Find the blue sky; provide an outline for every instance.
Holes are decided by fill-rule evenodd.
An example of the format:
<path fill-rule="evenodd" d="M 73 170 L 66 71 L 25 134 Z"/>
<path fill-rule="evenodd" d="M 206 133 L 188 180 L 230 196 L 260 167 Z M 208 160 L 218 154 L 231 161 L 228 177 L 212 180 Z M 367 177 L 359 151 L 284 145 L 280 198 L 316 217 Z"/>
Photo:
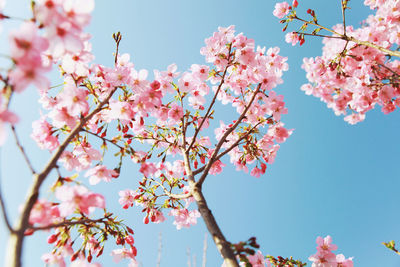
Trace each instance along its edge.
<path fill-rule="evenodd" d="M 281 118 L 288 128 L 295 128 L 294 133 L 281 147 L 274 164 L 269 166 L 265 175 L 257 179 L 228 167 L 221 175 L 208 177 L 203 187 L 210 207 L 227 239 L 232 242 L 244 241 L 255 235 L 264 254 L 291 256 L 304 261 L 316 251 L 315 237 L 330 235 L 346 257 L 354 257 L 355 266 L 372 267 L 380 266 L 391 267 L 400 266 L 400 257 L 384 247 L 381 242 L 393 239 L 400 241 L 398 204 L 400 200 L 399 142 L 400 112 L 383 115 L 378 108 L 368 113 L 365 121 L 352 127 L 335 115 L 319 100 L 305 94 L 298 88 L 307 81 L 301 68 L 302 58 L 321 54 L 321 39 L 307 39 L 303 47 L 293 47 L 285 42 L 279 21 L 271 14 L 277 1 L 265 0 L 234 1 L 134 0 L 98 1 L 88 30 L 92 35 L 93 50 L 97 63 L 112 66 L 114 45 L 111 34 L 119 30 L 123 35 L 120 52 L 130 54 L 136 69 L 163 70 L 171 63 L 176 63 L 182 72 L 195 63 L 202 65 L 205 61 L 199 52 L 207 38 L 220 26 L 236 25 L 236 30 L 255 40 L 256 44 L 267 47 L 280 46 L 282 55 L 289 57 L 289 71 L 283 75 L 284 83 L 275 90 L 284 96 L 290 113 Z M 156 265 L 159 232 L 162 233 L 162 253 L 161 266 L 187 266 L 187 248 L 197 257 L 197 266 L 201 266 L 203 242 L 206 229 L 201 219 L 195 227 L 176 231 L 171 219 L 159 225 L 143 225 L 140 209 L 122 210 L 118 203 L 118 190 L 134 187 L 140 177 L 137 167 L 127 160 L 120 178 L 111 184 L 96 185 L 93 190 L 105 193 L 109 209 L 114 211 L 134 229 L 139 261 L 146 267 Z M 7 143 L 1 150 L 0 169 L 2 188 L 13 219 L 30 183 L 30 175 L 10 137 Z M 38 96 L 33 87 L 14 99 L 13 108 L 22 118 L 17 129 L 37 169 L 43 165 L 50 154 L 39 150 L 30 138 L 31 121 L 39 117 L 39 106 L 35 103 Z M 299 9 L 313 7 L 324 25 L 332 26 L 340 21 L 340 1 L 301 0 Z M 25 266 L 43 266 L 39 256 L 51 249 L 45 243 L 46 235 L 26 238 L 24 254 Z M 352 1 L 347 23 L 357 26 L 371 11 L 358 1 Z M 29 1 L 9 0 L 6 9 L 9 14 L 28 15 Z M 220 266 L 222 261 L 208 236 L 207 266 Z M 6 23 L 0 37 L 0 53 L 7 53 L 7 30 L 16 23 Z M 6 234 L 4 224 L 0 223 L 0 260 L 4 257 Z M 113 264 L 108 250 L 101 260 L 104 267 Z M 41 196 L 49 196 L 45 187 Z M 56 73 L 52 78 L 56 84 L 58 77 Z M 220 114 L 227 113 L 220 107 Z M 126 266 L 126 261 L 117 266 Z"/>

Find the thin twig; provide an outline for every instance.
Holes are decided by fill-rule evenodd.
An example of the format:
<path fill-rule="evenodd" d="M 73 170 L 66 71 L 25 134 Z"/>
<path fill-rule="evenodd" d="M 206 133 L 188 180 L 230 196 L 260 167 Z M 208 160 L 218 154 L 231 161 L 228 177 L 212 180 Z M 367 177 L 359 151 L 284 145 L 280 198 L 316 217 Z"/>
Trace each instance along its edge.
<path fill-rule="evenodd" d="M 343 33 L 344 31 L 343 35 L 346 36 L 346 26 L 345 13 L 347 2 L 347 0 L 341 0 L 341 9 L 342 13 L 343 27 Z"/>
<path fill-rule="evenodd" d="M 42 171 L 38 174 L 33 175 L 33 183 L 29 189 L 25 202 L 21 211 L 21 214 L 17 222 L 15 229 L 16 234 L 12 236 L 11 235 L 7 253 L 9 257 L 6 261 L 10 266 L 21 266 L 21 257 L 25 230 L 29 228 L 29 218 L 31 211 L 39 196 L 39 189 L 49 174 L 55 167 L 61 155 L 69 144 L 79 133 L 87 122 L 96 114 L 101 111 L 104 105 L 107 104 L 117 88 L 116 86 L 107 96 L 104 100 L 99 103 L 94 110 L 81 120 L 64 140 L 54 153 Z"/>
<path fill-rule="evenodd" d="M 262 122 L 258 122 L 257 124 L 250 129 L 247 133 L 243 135 L 237 140 L 227 149 L 226 149 L 222 152 L 216 156 L 215 161 L 219 160 L 221 158 L 228 153 L 237 146 L 241 144 L 239 143 L 246 138 L 247 138 L 247 136 L 251 134 L 253 130 L 257 128 Z M 193 170 L 193 175 L 197 175 L 199 173 L 203 172 L 207 165 L 205 165 L 200 168 L 194 171 Z"/>
<path fill-rule="evenodd" d="M 246 106 L 242 113 L 239 117 L 237 121 L 233 124 L 233 126 L 228 129 L 221 138 L 216 146 L 216 147 L 207 164 L 206 164 L 202 175 L 196 183 L 196 186 L 201 186 L 207 176 L 210 169 L 215 162 L 220 149 L 228 136 L 231 134 L 242 121 L 246 115 L 247 112 L 251 106 L 255 99 L 257 94 L 258 94 L 261 86 L 261 82 L 255 90 L 249 102 Z"/>
<path fill-rule="evenodd" d="M 33 175 L 37 174 L 36 173 L 25 151 L 23 146 L 21 144 L 16 132 L 15 126 L 13 125 L 11 125 L 11 129 L 15 140 L 17 145 L 17 146 L 22 154 L 26 163 L 28 166 L 32 174 Z"/>
<path fill-rule="evenodd" d="M 12 227 L 8 217 L 8 214 L 6 209 L 6 205 L 4 201 L 1 186 L 1 180 L 0 182 L 0 205 L 3 217 L 3 219 L 9 232 L 14 233 L 15 233 L 15 231 Z M 1 172 L 0 174 L 0 179 L 1 177 Z M 0 147 L 0 152 L 1 152 L 1 148 Z M 0 163 L 1 165 L 1 160 Z M 1 153 L 0 154 L 1 156 Z"/>
<path fill-rule="evenodd" d="M 108 219 L 105 217 L 98 219 L 95 220 L 91 219 L 85 219 L 74 221 L 65 221 L 58 223 L 47 225 L 46 226 L 30 227 L 27 229 L 31 229 L 35 231 L 42 230 L 47 230 L 60 227 L 68 226 L 81 225 L 85 225 L 89 223 L 104 223 L 104 219 Z"/>
<path fill-rule="evenodd" d="M 125 149 L 125 148 L 121 146 L 116 143 L 115 143 L 111 140 L 100 136 L 98 135 L 97 134 L 85 129 L 82 129 L 82 131 L 97 137 L 102 140 L 108 142 L 112 144 L 120 149 Z"/>
<path fill-rule="evenodd" d="M 199 127 L 196 129 L 192 140 L 189 146 L 186 150 L 186 151 L 190 151 L 196 140 L 197 136 L 201 130 L 202 127 L 210 113 L 211 110 L 221 89 L 223 84 L 224 84 L 224 80 L 227 72 L 228 67 L 230 66 L 229 62 L 231 55 L 231 46 L 229 46 L 228 57 L 228 62 L 223 73 L 222 78 L 214 96 L 207 110 L 205 115 L 200 123 Z"/>
<path fill-rule="evenodd" d="M 331 36 L 327 35 L 315 34 L 309 33 L 299 32 L 295 32 L 295 33 L 308 36 L 316 36 L 325 38 L 338 39 L 344 40 L 343 39 L 343 38 L 339 36 Z"/>
<path fill-rule="evenodd" d="M 152 178 L 146 177 L 144 178 L 146 179 L 156 183 L 157 184 L 161 187 L 166 195 L 171 198 L 178 199 L 185 199 L 191 196 L 193 195 L 191 194 L 193 193 L 189 192 L 185 194 L 176 194 L 172 193 L 166 189 L 163 185 L 163 184 Z"/>
<path fill-rule="evenodd" d="M 400 52 L 398 51 L 393 51 L 391 50 L 375 44 L 368 41 L 362 41 L 355 38 L 351 36 L 344 35 L 337 32 L 312 21 L 308 21 L 300 18 L 296 16 L 296 17 L 293 18 L 296 19 L 308 24 L 312 25 L 325 30 L 339 36 L 342 39 L 347 41 L 351 41 L 360 45 L 363 45 L 369 47 L 374 48 L 391 56 L 393 56 L 400 57 Z M 311 35 L 313 34 L 309 34 L 301 33 L 307 35 Z"/>

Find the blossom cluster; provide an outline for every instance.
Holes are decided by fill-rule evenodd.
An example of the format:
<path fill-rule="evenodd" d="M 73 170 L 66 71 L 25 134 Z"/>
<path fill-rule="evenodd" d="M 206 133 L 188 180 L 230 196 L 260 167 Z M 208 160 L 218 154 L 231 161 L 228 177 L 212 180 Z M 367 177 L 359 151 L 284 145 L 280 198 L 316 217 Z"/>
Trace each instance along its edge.
<path fill-rule="evenodd" d="M 347 258 L 347 260 L 343 254 L 336 254 L 331 251 L 337 250 L 337 245 L 332 244 L 332 239 L 329 235 L 324 238 L 319 236 L 316 240 L 317 246 L 317 253 L 309 257 L 309 259 L 312 263 L 312 267 L 353 267 L 353 258 Z M 241 251 L 250 254 L 245 256 L 242 254 L 238 256 L 240 260 L 240 266 L 245 267 L 250 266 L 257 267 L 290 266 L 306 266 L 306 264 L 299 261 L 293 260 L 292 257 L 286 259 L 281 257 L 276 258 L 272 256 L 264 256 L 260 250 L 256 252 L 252 249 L 247 249 L 241 245 Z M 260 247 L 256 243 L 253 247 Z M 223 263 L 222 267 L 226 266 Z"/>
<path fill-rule="evenodd" d="M 368 17 L 359 29 L 347 25 L 345 30 L 342 23 L 332 27 L 332 36 L 323 37 L 323 44 L 322 55 L 314 58 L 304 58 L 302 67 L 307 73 L 308 83 L 300 87 L 308 95 L 312 95 L 319 98 L 338 115 L 345 115 L 345 121 L 353 125 L 365 119 L 365 113 L 378 105 L 384 114 L 392 113 L 400 104 L 400 88 L 399 84 L 400 66 L 400 61 L 391 55 L 391 50 L 395 51 L 400 43 L 399 33 L 400 27 L 399 17 L 400 11 L 400 5 L 398 1 L 373 1 L 365 0 L 364 4 L 377 11 Z M 306 12 L 313 17 L 310 21 L 298 18 L 294 10 L 295 6 L 285 2 L 277 4 L 274 14 L 279 18 L 288 17 L 280 22 L 288 23 L 294 19 L 301 20 L 304 24 L 299 32 L 291 32 L 286 35 L 286 41 L 293 44 L 304 41 L 303 31 L 311 24 L 317 28 L 309 35 L 315 35 L 324 28 L 319 25 L 314 11 L 310 9 Z"/>
<path fill-rule="evenodd" d="M 190 194 L 191 189 L 187 187 L 188 174 L 186 169 L 203 170 L 211 160 L 212 164 L 207 174 L 219 174 L 226 165 L 216 156 L 220 148 L 224 149 L 222 153 L 228 154 L 232 163 L 239 169 L 247 171 L 249 164 L 256 163 L 251 172 L 252 175 L 258 177 L 266 171 L 267 163 L 272 163 L 279 147 L 278 143 L 283 143 L 293 131 L 286 129 L 280 119 L 282 114 L 288 113 L 282 96 L 275 93 L 272 89 L 282 82 L 281 78 L 283 71 L 288 69 L 286 58 L 280 56 L 278 47 L 267 49 L 255 46 L 254 40 L 249 39 L 242 34 L 234 35 L 234 27 L 221 28 L 205 41 L 206 45 L 200 52 L 212 66 L 193 64 L 187 72 L 179 73 L 175 64 L 170 65 L 166 71 L 155 71 L 155 81 L 147 81 L 147 71 L 136 71 L 129 62 L 123 64 L 132 67 L 123 75 L 135 94 L 127 94 L 117 100 L 112 100 L 108 109 L 102 112 L 103 120 L 109 121 L 118 118 L 123 132 L 129 144 L 134 138 L 150 145 L 151 149 L 147 152 L 135 151 L 131 156 L 134 161 L 141 164 L 140 171 L 144 176 L 137 191 L 127 189 L 120 192 L 120 204 L 127 209 L 135 204 L 143 206 L 146 213 L 144 223 L 151 221 L 157 223 L 166 220 L 160 209 L 171 208 L 168 214 L 175 217 L 174 223 L 178 229 L 195 224 L 200 214 L 195 210 L 190 211 L 187 206 L 191 201 L 185 198 L 186 205 L 179 204 L 179 199 L 167 194 L 169 198 L 161 205 L 157 203 L 161 195 L 174 190 L 179 194 Z M 212 92 L 213 99 L 207 109 L 212 109 L 216 99 L 224 105 L 231 105 L 239 115 L 239 119 L 227 124 L 221 121 L 220 126 L 214 130 L 217 142 L 224 140 L 219 147 L 213 147 L 209 136 L 201 136 L 200 132 L 211 124 L 212 116 L 206 111 L 207 95 Z M 184 157 L 184 151 L 188 151 L 190 160 L 189 167 L 182 159 L 168 160 L 178 156 Z M 154 156 L 156 149 L 161 152 L 156 155 L 163 161 L 154 162 L 149 160 Z M 118 60 L 128 59 L 128 55 L 124 55 Z M 265 132 L 260 138 L 257 134 L 261 134 L 263 127 Z M 157 121 L 151 125 L 146 121 Z M 207 115 L 201 116 L 201 111 Z M 161 192 L 156 195 L 157 189 Z"/>
<path fill-rule="evenodd" d="M 353 267 L 353 262 L 352 257 L 346 259 L 343 254 L 339 254 L 335 255 L 332 251 L 337 250 L 337 245 L 332 244 L 332 239 L 329 235 L 324 238 L 318 236 L 316 240 L 317 246 L 317 253 L 309 257 L 309 260 L 313 262 L 311 267 Z"/>

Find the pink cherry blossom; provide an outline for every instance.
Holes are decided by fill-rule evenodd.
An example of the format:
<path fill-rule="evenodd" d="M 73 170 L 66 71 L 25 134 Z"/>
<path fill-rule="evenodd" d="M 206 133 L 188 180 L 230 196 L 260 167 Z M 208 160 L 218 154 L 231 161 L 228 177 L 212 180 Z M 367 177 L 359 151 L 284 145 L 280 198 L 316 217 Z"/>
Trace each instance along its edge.
<path fill-rule="evenodd" d="M 45 200 L 38 200 L 35 204 L 30 214 L 29 219 L 29 223 L 33 225 L 35 223 L 43 225 L 48 225 L 55 222 L 56 221 L 60 218 L 60 213 L 58 207 L 49 202 Z"/>
<path fill-rule="evenodd" d="M 182 107 L 176 104 L 172 104 L 170 109 L 168 113 L 169 118 L 175 123 L 181 120 L 183 116 L 183 111 Z"/>
<path fill-rule="evenodd" d="M 255 255 L 251 255 L 247 256 L 247 258 L 252 266 L 253 267 L 262 267 L 266 266 L 267 262 L 269 261 L 265 259 L 265 258 L 260 250 L 259 249 Z"/>
<path fill-rule="evenodd" d="M 118 177 L 119 174 L 114 170 L 111 170 L 107 169 L 107 167 L 103 165 L 98 165 L 93 168 L 88 170 L 85 175 L 85 177 L 89 177 L 89 183 L 92 185 L 94 185 L 98 183 L 102 180 L 109 182 L 114 178 Z"/>
<path fill-rule="evenodd" d="M 122 249 L 114 249 L 111 253 L 111 254 L 113 257 L 114 262 L 118 263 L 119 262 L 123 259 L 128 258 L 135 260 L 135 256 L 133 251 L 131 250 L 133 249 L 124 248 L 120 248 Z"/>
<path fill-rule="evenodd" d="M 3 145 L 6 139 L 7 133 L 5 127 L 6 123 L 15 124 L 19 121 L 19 119 L 17 115 L 10 111 L 4 108 L 0 108 L 0 146 Z M 0 99 L 0 106 L 1 104 L 1 97 Z"/>
<path fill-rule="evenodd" d="M 120 199 L 119 197 L 119 202 L 125 210 L 126 208 L 132 207 L 135 201 L 135 199 L 138 195 L 135 191 L 128 189 L 124 190 L 119 192 Z"/>
<path fill-rule="evenodd" d="M 273 12 L 273 15 L 281 19 L 282 18 L 287 14 L 289 13 L 289 4 L 287 2 L 283 2 L 281 3 L 277 3 Z"/>
<path fill-rule="evenodd" d="M 72 214 L 77 211 L 89 215 L 97 207 L 103 209 L 105 208 L 105 201 L 103 196 L 95 193 L 91 193 L 86 187 L 82 186 L 71 186 L 63 185 L 65 186 L 58 187 L 55 192 L 56 197 L 61 201 L 59 207 L 61 216 L 65 217 Z"/>
<path fill-rule="evenodd" d="M 186 209 L 172 209 L 169 214 L 170 216 L 174 216 L 175 220 L 174 221 L 174 223 L 179 231 L 183 226 L 187 228 L 197 223 L 197 219 L 201 216 L 199 212 L 196 210 L 189 211 L 185 208 Z"/>
<path fill-rule="evenodd" d="M 58 147 L 59 143 L 57 137 L 53 135 L 52 128 L 52 127 L 45 119 L 45 117 L 40 118 L 42 119 L 33 122 L 32 125 L 33 131 L 31 135 L 32 139 L 35 140 L 41 149 L 47 149 L 51 151 Z"/>
<path fill-rule="evenodd" d="M 296 32 L 290 32 L 286 34 L 285 39 L 286 42 L 292 44 L 293 47 L 295 45 L 300 41 L 299 36 Z"/>

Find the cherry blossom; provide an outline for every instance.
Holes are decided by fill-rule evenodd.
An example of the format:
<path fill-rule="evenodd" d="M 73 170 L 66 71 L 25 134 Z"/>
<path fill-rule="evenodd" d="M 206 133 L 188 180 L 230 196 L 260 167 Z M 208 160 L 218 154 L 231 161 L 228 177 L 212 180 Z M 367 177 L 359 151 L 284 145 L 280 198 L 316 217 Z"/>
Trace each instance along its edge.
<path fill-rule="evenodd" d="M 91 193 L 86 187 L 82 186 L 63 186 L 57 188 L 55 194 L 58 200 L 62 201 L 59 207 L 60 212 L 61 216 L 68 216 L 76 211 L 81 212 L 88 215 L 93 212 L 96 207 L 103 209 L 105 208 L 105 201 L 103 196 L 95 193 Z"/>

